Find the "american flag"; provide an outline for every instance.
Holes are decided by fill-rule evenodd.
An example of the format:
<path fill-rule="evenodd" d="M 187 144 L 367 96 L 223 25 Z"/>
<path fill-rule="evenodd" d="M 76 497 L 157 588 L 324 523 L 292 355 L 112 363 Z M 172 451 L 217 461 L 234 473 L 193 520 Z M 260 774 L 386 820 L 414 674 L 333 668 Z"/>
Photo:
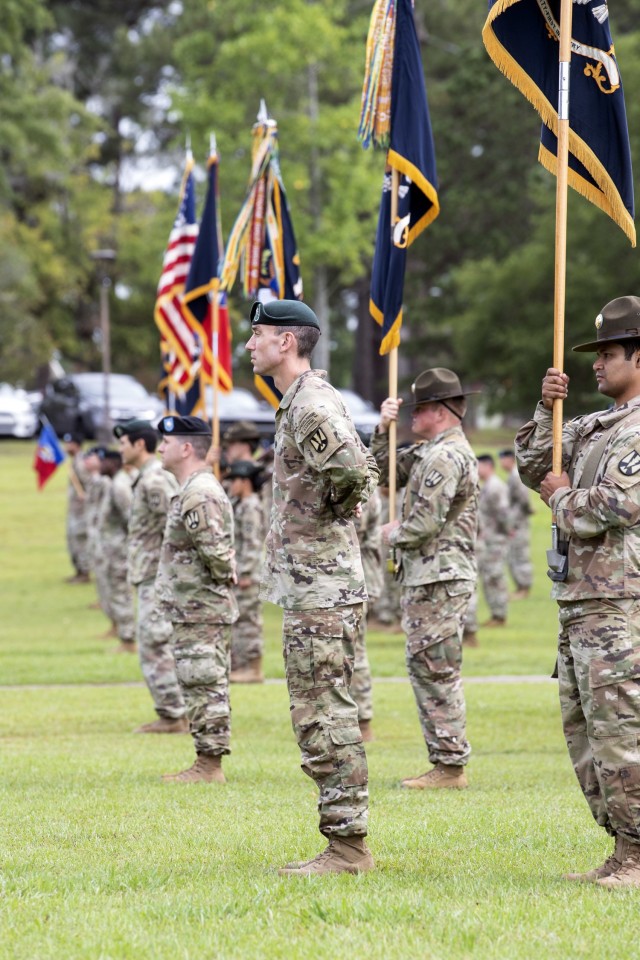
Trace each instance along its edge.
<path fill-rule="evenodd" d="M 170 235 L 163 262 L 162 273 L 159 281 L 154 315 L 163 343 L 169 349 L 167 354 L 163 349 L 165 369 L 171 385 L 179 391 L 186 391 L 192 383 L 197 370 L 201 348 L 199 339 L 184 315 L 181 297 L 189 271 L 198 233 L 195 209 L 195 187 L 193 173 L 194 160 L 188 151 L 182 183 L 179 208 Z"/>

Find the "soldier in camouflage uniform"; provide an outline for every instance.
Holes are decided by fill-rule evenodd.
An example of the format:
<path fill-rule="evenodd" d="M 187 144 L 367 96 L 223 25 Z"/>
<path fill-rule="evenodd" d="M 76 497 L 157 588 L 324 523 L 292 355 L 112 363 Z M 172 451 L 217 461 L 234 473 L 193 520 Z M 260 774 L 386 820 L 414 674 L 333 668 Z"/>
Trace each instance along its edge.
<path fill-rule="evenodd" d="M 510 573 L 516 587 L 512 600 L 527 599 L 533 582 L 533 569 L 530 550 L 530 517 L 533 512 L 530 501 L 530 493 L 519 477 L 513 449 L 504 449 L 499 454 L 500 463 L 508 476 L 507 484 L 509 500 L 510 534 L 508 553 L 508 564 Z"/>
<path fill-rule="evenodd" d="M 86 470 L 82 450 L 82 437 L 78 434 L 69 434 L 63 436 L 65 451 L 70 460 L 69 471 L 68 499 L 66 531 L 68 551 L 75 573 L 66 580 L 70 583 L 89 583 L 90 562 L 88 553 L 86 510 L 87 493 L 86 488 L 89 481 L 89 476 Z"/>
<path fill-rule="evenodd" d="M 495 473 L 495 461 L 489 453 L 478 456 L 478 470 L 481 486 L 479 505 L 479 528 L 476 552 L 479 578 L 490 614 L 490 619 L 482 625 L 490 628 L 504 626 L 506 622 L 508 599 L 508 587 L 505 570 L 508 551 L 510 528 L 509 496 L 507 486 Z M 476 586 L 465 621 L 464 632 L 464 644 L 477 646 L 477 605 L 478 591 Z"/>
<path fill-rule="evenodd" d="M 226 476 L 233 508 L 237 574 L 237 583 L 234 590 L 238 606 L 239 616 L 232 629 L 231 662 L 230 683 L 260 683 L 264 681 L 262 662 L 264 645 L 262 604 L 260 598 L 260 580 L 262 571 L 265 535 L 265 527 L 263 505 L 258 492 L 262 482 L 260 465 L 251 461 L 240 460 L 230 463 Z"/>
<path fill-rule="evenodd" d="M 468 785 L 464 770 L 471 752 L 466 736 L 466 712 L 461 676 L 463 622 L 476 582 L 475 550 L 479 491 L 476 459 L 459 424 L 466 411 L 466 395 L 456 374 L 444 368 L 435 368 L 422 372 L 413 385 L 412 431 L 426 441 L 397 451 L 397 485 L 407 487 L 402 518 L 382 526 L 384 540 L 397 551 L 402 591 L 402 624 L 407 636 L 406 660 L 432 769 L 423 775 L 402 780 L 402 786 L 415 789 L 464 788 Z M 388 425 L 397 418 L 401 400 L 389 398 L 382 403 L 380 424 L 372 439 L 372 449 L 386 482 L 389 462 Z"/>
<path fill-rule="evenodd" d="M 84 454 L 84 466 L 87 476 L 86 495 L 87 552 L 91 570 L 94 574 L 99 607 L 109 618 L 108 588 L 106 576 L 106 559 L 100 543 L 98 522 L 104 498 L 108 490 L 110 478 L 101 474 L 100 467 L 103 458 L 107 451 L 106 447 L 95 445 Z M 114 621 L 104 636 L 105 638 L 118 636 Z"/>
<path fill-rule="evenodd" d="M 163 613 L 156 596 L 155 583 L 166 520 L 171 498 L 177 491 L 177 482 L 171 474 L 164 470 L 155 455 L 159 435 L 151 423 L 141 420 L 133 420 L 114 428 L 114 434 L 119 440 L 123 462 L 139 472 L 133 484 L 133 496 L 129 521 L 127 547 L 128 578 L 137 595 L 136 637 L 142 672 L 159 718 L 137 728 L 136 733 L 187 733 L 189 729 L 184 699 L 177 678 L 171 643 L 171 622 Z"/>
<path fill-rule="evenodd" d="M 127 578 L 127 531 L 132 498 L 132 478 L 129 472 L 122 468 L 122 459 L 119 453 L 110 450 L 105 453 L 100 465 L 101 475 L 110 479 L 102 498 L 97 522 L 99 546 L 104 564 L 103 574 L 105 579 L 104 589 L 107 615 L 115 626 L 116 634 L 121 641 L 116 653 L 135 653 L 135 616 L 133 592 Z"/>
<path fill-rule="evenodd" d="M 573 350 L 598 353 L 593 367 L 599 392 L 614 401 L 608 409 L 564 423 L 562 435 L 562 475 L 552 474 L 552 401 L 567 397 L 568 376 L 552 367 L 542 381 L 542 399 L 531 421 L 521 428 L 515 440 L 519 475 L 551 507 L 562 539 L 552 557 L 554 574 L 553 596 L 558 600 L 560 626 L 558 668 L 559 691 L 565 737 L 576 775 L 596 822 L 615 839 L 615 849 L 603 865 L 585 873 L 565 875 L 567 879 L 594 882 L 609 889 L 640 885 L 640 506 L 640 297 L 621 297 L 607 304 L 596 319 L 597 340 L 577 346 Z"/>
<path fill-rule="evenodd" d="M 355 522 L 360 549 L 366 588 L 369 599 L 364 606 L 364 612 L 356 640 L 354 664 L 350 692 L 357 705 L 359 725 L 364 741 L 369 742 L 374 739 L 371 724 L 373 718 L 372 681 L 366 645 L 367 614 L 369 602 L 379 597 L 382 590 L 383 579 L 382 564 L 382 540 L 381 525 L 382 505 L 380 496 L 377 489 L 362 508 L 362 514 Z"/>
<path fill-rule="evenodd" d="M 353 518 L 376 487 L 379 471 L 358 437 L 342 398 L 328 383 L 323 372 L 310 369 L 310 357 L 320 333 L 316 315 L 300 301 L 285 300 L 254 304 L 251 313 L 253 333 L 247 344 L 255 373 L 272 377 L 283 396 L 276 415 L 273 504 L 261 598 L 283 606 L 283 648 L 293 727 L 302 755 L 302 767 L 319 788 L 320 832 L 329 840 L 326 850 L 311 860 L 288 864 L 279 872 L 285 876 L 368 871 L 374 864 L 366 843 L 368 803 L 368 772 L 356 706 L 350 694 L 355 642 L 366 592 Z"/>
<path fill-rule="evenodd" d="M 164 436 L 159 448 L 164 468 L 174 475 L 180 487 L 171 499 L 156 582 L 157 594 L 173 626 L 172 641 L 177 677 L 182 689 L 197 757 L 191 768 L 176 774 L 165 775 L 163 779 L 176 782 L 225 782 L 221 761 L 223 755 L 230 753 L 230 729 L 229 676 L 231 625 L 237 618 L 237 607 L 232 588 L 235 581 L 233 514 L 227 495 L 205 462 L 211 443 L 211 430 L 205 422 L 195 417 L 165 416 L 157 427 Z"/>

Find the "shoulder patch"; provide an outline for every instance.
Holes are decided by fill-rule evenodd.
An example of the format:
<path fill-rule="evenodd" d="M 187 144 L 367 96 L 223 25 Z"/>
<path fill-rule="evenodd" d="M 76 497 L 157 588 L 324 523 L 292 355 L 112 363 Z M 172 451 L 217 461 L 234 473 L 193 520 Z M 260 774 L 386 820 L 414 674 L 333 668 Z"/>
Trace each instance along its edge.
<path fill-rule="evenodd" d="M 319 426 L 308 438 L 317 453 L 323 453 L 327 448 L 329 442 L 326 432 Z"/>
<path fill-rule="evenodd" d="M 201 521 L 201 512 L 197 509 L 187 511 L 184 516 L 184 521 L 189 530 L 195 531 L 199 528 Z"/>
<path fill-rule="evenodd" d="M 628 477 L 635 476 L 640 470 L 640 452 L 633 450 L 620 459 L 617 465 L 617 468 L 622 475 Z"/>
<path fill-rule="evenodd" d="M 436 469 L 431 469 L 424 479 L 424 485 L 428 488 L 434 488 L 444 479 L 442 474 Z"/>
<path fill-rule="evenodd" d="M 157 491 L 151 491 L 149 495 L 149 504 L 152 509 L 157 510 L 160 508 L 161 502 L 161 494 Z"/>

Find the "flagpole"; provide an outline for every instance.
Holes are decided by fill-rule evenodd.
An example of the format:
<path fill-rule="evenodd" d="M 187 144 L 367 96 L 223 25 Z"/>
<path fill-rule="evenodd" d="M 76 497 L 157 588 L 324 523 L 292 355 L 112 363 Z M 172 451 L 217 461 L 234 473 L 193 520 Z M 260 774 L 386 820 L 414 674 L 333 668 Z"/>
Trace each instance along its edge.
<path fill-rule="evenodd" d="M 218 294 L 219 282 L 215 280 L 212 291 L 213 314 L 212 335 L 212 363 L 213 397 L 212 438 L 212 444 L 216 450 L 220 450 L 219 393 L 219 303 Z M 220 463 L 218 458 L 214 465 L 214 473 L 217 479 L 220 480 Z"/>
<path fill-rule="evenodd" d="M 389 448 L 388 487 L 389 521 L 394 521 L 396 517 L 396 462 L 397 440 L 397 421 L 390 421 L 388 430 Z M 396 168 L 392 168 L 391 185 L 391 211 L 390 215 L 391 235 L 391 241 L 393 244 L 393 230 L 398 217 L 398 202 L 400 175 Z M 389 397 L 397 400 L 398 392 L 398 348 L 395 347 L 389 351 Z"/>
<path fill-rule="evenodd" d="M 553 364 L 556 369 L 563 371 L 564 359 L 566 277 L 567 219 L 570 80 L 572 13 L 572 0 L 561 0 L 559 56 L 558 123 L 557 142 L 557 179 L 556 202 L 554 317 L 554 333 Z M 554 399 L 553 404 L 553 443 L 552 472 L 557 475 L 562 474 L 562 445 L 563 399 Z"/>

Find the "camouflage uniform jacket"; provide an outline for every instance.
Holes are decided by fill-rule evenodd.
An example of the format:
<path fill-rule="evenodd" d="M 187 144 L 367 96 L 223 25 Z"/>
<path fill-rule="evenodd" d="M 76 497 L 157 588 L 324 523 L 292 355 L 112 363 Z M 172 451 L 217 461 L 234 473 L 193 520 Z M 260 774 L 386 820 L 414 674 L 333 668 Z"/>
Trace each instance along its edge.
<path fill-rule="evenodd" d="M 156 582 L 157 592 L 168 618 L 175 622 L 232 624 L 237 618 L 237 605 L 231 588 L 235 565 L 234 554 L 233 514 L 230 503 L 222 487 L 207 467 L 190 475 L 185 482 L 172 497 L 166 524 Z"/>
<path fill-rule="evenodd" d="M 261 597 L 291 610 L 317 609 L 361 603 L 367 599 L 359 548 L 352 515 L 356 505 L 369 499 L 378 482 L 378 470 L 375 462 L 360 440 L 341 396 L 327 381 L 324 371 L 308 370 L 296 379 L 285 393 L 276 415 L 276 425 L 272 511 Z"/>
<path fill-rule="evenodd" d="M 375 599 L 381 596 L 383 588 L 383 548 L 381 527 L 382 505 L 380 496 L 377 489 L 363 507 L 361 516 L 356 522 L 356 530 L 360 547 L 363 568 L 366 588 L 369 599 Z"/>
<path fill-rule="evenodd" d="M 249 578 L 259 581 L 262 568 L 265 534 L 264 510 L 261 498 L 256 492 L 243 499 L 238 499 L 233 502 L 235 546 L 237 571 L 238 579 Z"/>
<path fill-rule="evenodd" d="M 113 478 L 105 487 L 105 491 L 101 503 L 98 518 L 98 527 L 102 544 L 107 545 L 125 543 L 133 494 L 131 476 L 124 470 L 119 470 Z"/>
<path fill-rule="evenodd" d="M 477 576 L 475 548 L 477 534 L 479 489 L 476 458 L 461 428 L 453 426 L 433 439 L 398 450 L 397 479 L 399 486 L 407 486 L 401 525 L 391 533 L 390 544 L 399 549 L 401 558 L 401 581 L 406 586 L 415 586 L 442 581 L 459 580 L 475 581 Z M 372 440 L 372 450 L 381 468 L 384 484 L 388 476 L 388 434 L 374 433 Z"/>
<path fill-rule="evenodd" d="M 563 601 L 609 598 L 640 598 L 640 442 L 638 430 L 639 395 L 619 408 L 582 416 L 564 424 L 562 438 L 563 469 L 569 471 L 574 488 L 560 488 L 552 496 L 550 504 L 560 530 L 569 539 L 568 576 L 564 582 L 554 582 L 552 596 Z M 535 411 L 534 418 L 522 427 L 516 436 L 516 455 L 521 478 L 531 488 L 539 491 L 541 482 L 552 467 L 552 414 L 540 403 Z M 603 429 L 611 433 L 599 460 L 593 484 L 587 490 L 578 486 L 589 452 L 602 436 Z M 628 416 L 630 421 L 627 427 L 624 422 Z"/>
<path fill-rule="evenodd" d="M 509 499 L 509 507 L 510 523 L 511 529 L 516 530 L 524 525 L 533 512 L 530 501 L 530 495 L 528 490 L 521 480 L 515 465 L 508 477 L 507 484 Z"/>
<path fill-rule="evenodd" d="M 74 475 L 78 484 L 74 484 L 70 479 L 68 487 L 68 513 L 79 521 L 75 527 L 78 532 L 86 526 L 87 489 L 91 478 L 84 465 L 84 458 L 82 452 L 77 452 L 69 466 L 70 474 Z M 86 523 L 80 523 L 83 519 Z"/>
<path fill-rule="evenodd" d="M 128 536 L 128 577 L 131 584 L 137 585 L 156 576 L 165 526 L 171 498 L 176 493 L 178 485 L 173 475 L 164 470 L 157 459 L 151 457 L 142 467 L 133 485 L 133 497 L 129 521 Z"/>
<path fill-rule="evenodd" d="M 479 532 L 485 542 L 489 543 L 506 538 L 511 528 L 508 489 L 506 483 L 493 473 L 481 487 L 479 503 Z"/>
<path fill-rule="evenodd" d="M 98 523 L 102 508 L 103 501 L 108 492 L 111 482 L 108 477 L 97 474 L 90 474 L 88 478 L 86 489 L 87 494 L 86 509 L 87 528 L 90 538 L 96 536 L 98 529 Z"/>

